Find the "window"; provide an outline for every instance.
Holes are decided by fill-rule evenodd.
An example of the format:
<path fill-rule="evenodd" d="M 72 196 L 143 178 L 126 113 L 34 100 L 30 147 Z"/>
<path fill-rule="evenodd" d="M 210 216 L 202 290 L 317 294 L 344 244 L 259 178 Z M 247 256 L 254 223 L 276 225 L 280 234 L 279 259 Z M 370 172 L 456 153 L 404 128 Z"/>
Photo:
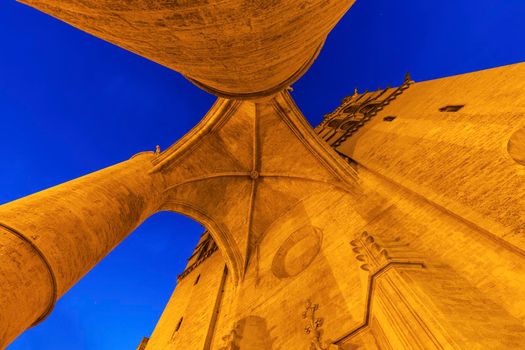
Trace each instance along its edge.
<path fill-rule="evenodd" d="M 194 285 L 197 285 L 200 279 L 200 274 L 199 274 L 196 279 L 194 283 Z"/>
<path fill-rule="evenodd" d="M 362 107 L 359 112 L 363 113 L 361 114 L 366 114 L 370 113 L 378 107 L 379 107 L 380 104 L 378 103 L 371 103 Z"/>
<path fill-rule="evenodd" d="M 358 121 L 356 121 L 350 120 L 341 125 L 341 129 L 346 130 L 344 131 L 348 130 L 353 129 L 351 128 L 357 129 L 358 126 L 360 122 Z"/>
<path fill-rule="evenodd" d="M 396 119 L 396 116 L 387 116 L 383 118 L 383 121 L 390 122 Z"/>
<path fill-rule="evenodd" d="M 183 317 L 182 316 L 178 323 L 175 329 L 175 332 L 178 332 L 181 326 L 183 321 Z"/>
<path fill-rule="evenodd" d="M 463 105 L 449 105 L 439 108 L 439 111 L 442 112 L 456 112 L 463 108 L 465 106 Z"/>
<path fill-rule="evenodd" d="M 176 339 L 177 334 L 181 326 L 183 321 L 183 317 L 181 317 L 176 326 L 176 327 L 173 332 L 169 341 L 169 343 L 174 343 Z"/>
<path fill-rule="evenodd" d="M 344 108 L 343 112 L 348 114 L 352 114 L 356 113 L 359 109 L 360 105 L 351 105 L 345 108 Z"/>
<path fill-rule="evenodd" d="M 340 125 L 341 121 L 342 120 L 330 120 L 332 121 L 328 122 L 327 126 L 331 128 L 336 128 Z"/>

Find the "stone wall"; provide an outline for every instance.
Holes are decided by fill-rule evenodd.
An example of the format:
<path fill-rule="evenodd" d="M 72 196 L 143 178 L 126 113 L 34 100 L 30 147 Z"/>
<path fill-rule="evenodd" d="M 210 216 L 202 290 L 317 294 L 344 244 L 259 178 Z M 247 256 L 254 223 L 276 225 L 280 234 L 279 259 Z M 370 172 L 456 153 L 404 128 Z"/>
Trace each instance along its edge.
<path fill-rule="evenodd" d="M 239 349 L 243 350 L 314 349 L 505 349 L 525 347 L 525 261 L 520 228 L 523 224 L 524 172 L 520 160 L 520 130 L 525 124 L 525 95 L 521 92 L 525 79 L 525 64 L 507 67 L 412 85 L 337 148 L 352 164 L 358 176 L 358 185 L 353 188 L 311 189 L 310 195 L 285 208 L 263 233 L 248 261 L 245 275 L 236 285 L 228 275 L 224 281 L 224 259 L 218 254 L 213 255 L 184 279 L 177 288 L 146 349 Z M 448 105 L 465 105 L 456 112 L 439 111 Z M 173 330 L 184 313 L 184 323 L 173 339 Z M 199 285 L 192 286 L 194 276 L 201 273 Z M 211 322 L 213 312 L 217 312 L 216 322 Z M 396 116 L 393 120 L 385 121 L 384 116 Z"/>

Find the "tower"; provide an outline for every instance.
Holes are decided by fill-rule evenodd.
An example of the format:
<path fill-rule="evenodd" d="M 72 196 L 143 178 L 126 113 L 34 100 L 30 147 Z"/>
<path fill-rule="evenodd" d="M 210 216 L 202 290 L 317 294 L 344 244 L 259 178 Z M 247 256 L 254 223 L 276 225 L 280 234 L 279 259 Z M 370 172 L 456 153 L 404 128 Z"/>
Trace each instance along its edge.
<path fill-rule="evenodd" d="M 228 270 L 223 259 L 218 251 L 217 246 L 208 232 L 204 232 L 198 244 L 189 260 L 186 268 L 182 274 L 178 276 L 177 288 L 170 299 L 156 328 L 146 347 L 155 348 L 210 348 L 213 341 L 217 321 L 221 316 L 220 311 L 224 297 L 225 290 L 232 281 L 228 277 Z M 177 319 L 175 325 L 173 319 Z"/>
<path fill-rule="evenodd" d="M 313 131 L 285 89 L 311 65 L 330 30 L 353 1 L 226 2 L 217 7 L 206 2 L 188 3 L 43 1 L 33 0 L 26 2 L 87 31 L 183 73 L 197 85 L 219 97 L 200 124 L 164 152 L 142 152 L 117 165 L 1 206 L 0 210 L 1 284 L 0 346 L 6 346 L 19 332 L 45 318 L 61 295 L 147 217 L 160 210 L 177 211 L 200 221 L 207 229 L 150 340 L 139 345 L 144 349 L 346 349 L 520 348 L 525 337 L 523 296 L 523 198 L 523 64 L 415 84 L 408 75 L 399 87 L 351 95 Z"/>

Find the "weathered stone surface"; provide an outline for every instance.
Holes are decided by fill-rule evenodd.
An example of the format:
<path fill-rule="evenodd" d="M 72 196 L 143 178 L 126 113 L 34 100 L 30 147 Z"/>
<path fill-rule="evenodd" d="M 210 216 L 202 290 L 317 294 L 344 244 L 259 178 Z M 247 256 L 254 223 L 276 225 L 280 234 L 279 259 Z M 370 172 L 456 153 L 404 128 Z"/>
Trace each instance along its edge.
<path fill-rule="evenodd" d="M 0 335 L 0 348 L 4 348 L 13 338 L 28 327 L 44 317 L 52 308 L 54 304 L 56 291 L 53 273 L 50 269 L 45 257 L 34 246 L 29 238 L 20 237 L 19 233 L 9 228 L 0 226 Z"/>
<path fill-rule="evenodd" d="M 502 243 L 506 243 L 525 254 L 525 170 L 520 162 L 525 121 L 525 63 L 512 65 L 413 84 L 336 149 L 369 169 L 405 187 L 449 211 Z M 464 106 L 455 112 L 441 110 L 448 106 Z M 397 116 L 394 121 L 388 122 L 383 119 L 388 116 Z"/>
<path fill-rule="evenodd" d="M 485 222 L 464 214 L 483 210 L 492 202 L 512 198 L 520 204 L 522 167 L 516 160 L 520 131 L 525 119 L 522 114 L 522 65 L 514 66 L 410 85 L 362 125 L 336 149 L 352 159 L 358 179 L 351 191 L 307 186 L 310 196 L 297 196 L 295 204 L 290 206 L 275 204 L 268 206 L 280 215 L 268 214 L 265 233 L 253 251 L 243 280 L 238 283 L 229 275 L 221 295 L 208 303 L 207 311 L 216 305 L 218 316 L 213 328 L 214 336 L 210 349 L 266 350 L 271 349 L 477 349 L 490 348 L 499 349 L 520 348 L 525 345 L 525 304 L 521 295 L 525 294 L 525 259 L 518 241 L 509 236 L 498 236 L 497 225 L 489 223 L 494 211 L 485 211 Z M 168 343 L 167 336 L 175 325 L 167 313 L 160 320 L 147 350 L 202 349 L 196 339 L 204 339 L 206 332 L 198 323 L 188 323 L 185 332 Z M 429 185 L 442 187 L 442 193 L 454 196 L 454 189 L 469 188 L 488 193 L 468 205 L 470 211 L 456 211 L 420 189 Z M 282 160 L 273 145 L 293 149 L 288 143 L 268 140 L 293 140 L 293 136 L 276 131 L 261 147 L 272 149 L 266 162 L 307 169 L 302 156 Z M 177 289 L 166 309 L 193 317 L 203 308 L 182 308 L 180 304 L 199 296 L 205 286 L 200 285 L 198 291 L 186 286 Z M 388 97 L 397 89 L 384 91 L 363 94 L 361 109 Z M 216 256 L 213 265 L 198 272 L 212 281 L 222 276 L 214 270 L 225 261 Z M 294 190 L 283 183 L 266 194 L 262 186 L 261 197 L 278 198 L 281 190 L 293 196 Z M 321 135 L 333 142 L 344 135 L 344 129 L 331 132 L 327 126 L 318 128 Z M 440 107 L 460 104 L 466 106 L 456 112 L 440 112 Z M 499 207 L 505 213 L 520 213 L 524 205 Z M 312 317 L 312 309 L 303 317 L 307 300 L 317 307 Z M 492 86 L 497 86 L 500 102 L 491 98 Z M 235 164 L 249 164 L 250 147 L 246 147 L 246 158 Z M 209 295 L 216 295 L 214 284 L 210 282 Z M 239 144 L 249 144 L 248 139 L 239 136 Z M 459 199 L 474 195 L 473 191 L 466 191 Z M 496 186 L 509 181 L 513 186 Z M 416 143 L 410 141 L 423 133 Z M 361 121 L 366 112 L 356 116 Z M 509 153 L 509 139 L 514 141 Z M 350 116 L 341 110 L 341 117 Z M 462 144 L 463 152 L 455 148 Z"/>
<path fill-rule="evenodd" d="M 525 166 L 525 125 L 523 127 L 514 132 L 509 139 L 507 146 L 507 150 L 512 159 L 517 163 L 521 165 Z"/>

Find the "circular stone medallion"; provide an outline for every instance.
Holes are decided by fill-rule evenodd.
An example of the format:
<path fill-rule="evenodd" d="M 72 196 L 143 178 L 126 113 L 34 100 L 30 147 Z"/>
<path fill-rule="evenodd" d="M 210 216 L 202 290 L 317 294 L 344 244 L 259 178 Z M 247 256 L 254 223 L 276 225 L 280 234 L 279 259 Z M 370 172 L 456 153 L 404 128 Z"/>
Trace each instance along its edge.
<path fill-rule="evenodd" d="M 295 276 L 305 270 L 313 261 L 318 254 L 321 248 L 322 236 L 322 229 L 309 225 L 302 227 L 289 235 L 280 247 L 274 257 L 272 263 L 272 271 L 275 276 L 282 279 Z"/>

